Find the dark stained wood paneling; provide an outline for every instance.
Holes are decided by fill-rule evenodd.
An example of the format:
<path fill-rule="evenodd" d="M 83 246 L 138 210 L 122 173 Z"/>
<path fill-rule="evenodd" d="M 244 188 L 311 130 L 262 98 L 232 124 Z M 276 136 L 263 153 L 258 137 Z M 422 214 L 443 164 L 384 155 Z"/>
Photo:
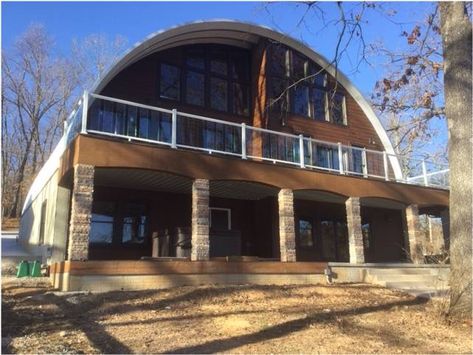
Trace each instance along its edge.
<path fill-rule="evenodd" d="M 181 111 L 238 123 L 244 122 L 259 127 L 264 127 L 289 133 L 306 134 L 314 138 L 331 142 L 362 146 L 376 150 L 384 150 L 381 142 L 371 124 L 364 114 L 361 108 L 339 83 L 338 90 L 346 94 L 347 126 L 343 126 L 326 122 L 315 121 L 308 118 L 293 116 L 288 116 L 284 127 L 278 120 L 268 120 L 266 112 L 266 61 L 272 60 L 267 55 L 265 40 L 261 40 L 251 51 L 251 93 L 252 97 L 250 111 L 253 117 L 243 117 L 166 100 L 159 99 L 158 90 L 158 64 L 160 60 L 171 64 L 182 65 L 183 59 L 181 50 L 176 48 L 153 54 L 141 60 L 125 69 L 114 78 L 102 91 L 103 95 L 115 97 L 131 101 L 168 108 L 176 108 Z M 370 144 L 370 140 L 374 140 L 375 144 Z"/>

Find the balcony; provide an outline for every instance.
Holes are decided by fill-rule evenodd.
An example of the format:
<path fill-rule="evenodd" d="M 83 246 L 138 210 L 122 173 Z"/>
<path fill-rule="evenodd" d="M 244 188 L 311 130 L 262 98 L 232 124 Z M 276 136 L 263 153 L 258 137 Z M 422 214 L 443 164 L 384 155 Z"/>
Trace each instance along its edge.
<path fill-rule="evenodd" d="M 191 114 L 127 101 L 95 94 L 85 94 L 66 123 L 66 134 L 61 141 L 65 147 L 79 133 L 97 135 L 170 147 L 174 149 L 184 149 L 198 151 L 207 154 L 225 155 L 242 159 L 269 162 L 275 164 L 289 165 L 303 169 L 325 171 L 330 173 L 396 182 L 445 189 L 449 189 L 449 170 L 447 165 L 429 161 L 412 159 L 397 156 L 386 152 L 354 147 L 270 130 Z M 89 110 L 81 110 L 86 105 Z"/>

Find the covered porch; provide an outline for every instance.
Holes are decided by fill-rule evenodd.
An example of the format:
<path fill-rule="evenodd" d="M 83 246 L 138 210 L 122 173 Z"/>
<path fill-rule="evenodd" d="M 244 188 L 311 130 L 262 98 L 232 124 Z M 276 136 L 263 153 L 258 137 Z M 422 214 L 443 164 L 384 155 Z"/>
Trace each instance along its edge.
<path fill-rule="evenodd" d="M 72 275 L 79 280 L 119 280 L 117 287 L 127 280 L 143 280 L 136 272 L 152 272 L 153 286 L 171 285 L 162 280 L 181 280 L 206 283 L 227 280 L 245 280 L 249 282 L 275 282 L 290 283 L 323 281 L 328 262 L 345 262 L 361 265 L 367 262 L 424 262 L 421 254 L 422 240 L 418 211 L 441 205 L 448 193 L 441 190 L 298 169 L 265 162 L 243 162 L 239 159 L 165 148 L 80 135 L 62 161 L 60 189 L 68 192 L 57 196 L 70 214 L 55 222 L 67 232 L 67 245 L 62 257 L 50 259 L 55 280 L 60 280 L 71 290 Z M 121 273 L 113 275 L 104 272 L 111 265 Z M 183 277 L 178 270 L 186 270 L 193 276 Z M 397 195 L 401 201 L 392 200 Z"/>
<path fill-rule="evenodd" d="M 423 233 L 419 215 L 419 207 L 380 197 L 349 197 L 326 191 L 311 189 L 284 189 L 258 182 L 227 180 L 195 179 L 167 172 L 148 169 L 124 168 L 104 168 L 79 164 L 75 166 L 72 187 L 71 212 L 66 260 L 152 260 L 163 259 L 201 261 L 207 260 L 305 262 L 348 262 L 357 264 L 367 262 L 423 262 Z M 421 211 L 439 211 L 440 207 L 422 207 Z"/>
<path fill-rule="evenodd" d="M 278 226 L 273 209 L 277 204 L 278 189 L 267 185 L 240 181 L 221 181 L 196 180 L 170 173 L 141 169 L 96 168 L 94 174 L 94 190 L 90 223 L 88 260 L 121 260 L 171 258 L 175 260 L 204 260 L 229 257 L 235 260 L 279 260 L 274 230 Z M 192 245 L 199 246 L 199 253 L 196 248 L 192 249 Z"/>

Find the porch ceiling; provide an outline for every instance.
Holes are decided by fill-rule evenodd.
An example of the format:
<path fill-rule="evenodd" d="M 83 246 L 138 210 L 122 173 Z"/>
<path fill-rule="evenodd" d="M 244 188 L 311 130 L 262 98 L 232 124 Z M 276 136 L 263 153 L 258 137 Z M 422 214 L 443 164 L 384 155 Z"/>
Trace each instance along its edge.
<path fill-rule="evenodd" d="M 95 185 L 100 186 L 105 186 L 121 188 L 157 191 L 164 191 L 174 193 L 191 193 L 192 189 L 192 180 L 185 177 L 162 172 L 140 169 L 108 168 L 96 168 L 95 173 Z"/>
<path fill-rule="evenodd" d="M 100 186 L 153 191 L 161 191 L 175 193 L 186 193 L 190 194 L 192 191 L 192 179 L 177 175 L 156 171 L 141 169 L 113 168 L 96 168 L 95 172 L 94 181 L 95 185 Z M 257 200 L 271 196 L 277 196 L 279 189 L 264 184 L 241 181 L 226 181 L 210 181 L 210 195 L 214 197 L 239 199 L 248 200 Z"/>

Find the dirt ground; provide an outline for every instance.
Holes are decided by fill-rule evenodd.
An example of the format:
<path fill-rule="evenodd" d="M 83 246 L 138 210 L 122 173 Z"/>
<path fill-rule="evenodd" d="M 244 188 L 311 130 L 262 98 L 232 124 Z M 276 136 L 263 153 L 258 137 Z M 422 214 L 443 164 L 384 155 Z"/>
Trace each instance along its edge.
<path fill-rule="evenodd" d="M 162 290 L 95 293 L 58 293 L 47 286 L 47 280 L 39 281 L 4 278 L 2 284 L 2 353 L 206 353 L 219 352 L 242 353 L 472 353 L 471 324 L 448 324 L 439 314 L 437 304 L 378 287 L 365 285 L 221 286 L 184 287 Z"/>

